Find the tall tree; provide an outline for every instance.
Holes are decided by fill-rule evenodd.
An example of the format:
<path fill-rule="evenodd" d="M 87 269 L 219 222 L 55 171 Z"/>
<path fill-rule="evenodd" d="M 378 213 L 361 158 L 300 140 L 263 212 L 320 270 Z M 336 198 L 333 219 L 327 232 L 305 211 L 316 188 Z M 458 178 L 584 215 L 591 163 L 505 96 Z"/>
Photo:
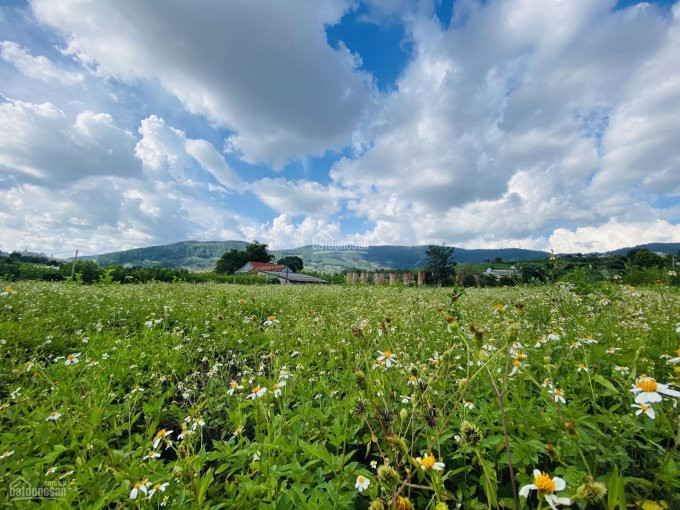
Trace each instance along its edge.
<path fill-rule="evenodd" d="M 254 241 L 253 243 L 249 243 L 246 247 L 246 252 L 248 257 L 248 261 L 263 262 L 271 262 L 274 256 L 268 253 L 267 249 L 268 245 L 263 243 L 259 243 L 258 241 Z"/>
<path fill-rule="evenodd" d="M 455 275 L 454 267 L 455 263 L 453 260 L 454 248 L 443 245 L 429 245 L 426 255 L 428 260 L 427 264 L 427 268 L 432 274 L 435 281 L 440 285 L 446 281 L 449 276 Z"/>
<path fill-rule="evenodd" d="M 277 263 L 284 265 L 290 268 L 293 272 L 298 272 L 302 270 L 304 266 L 303 261 L 300 257 L 296 256 L 288 256 L 278 260 Z"/>
<path fill-rule="evenodd" d="M 215 271 L 219 273 L 233 274 L 237 270 L 242 267 L 249 261 L 247 252 L 233 248 L 223 254 L 216 264 Z"/>
<path fill-rule="evenodd" d="M 245 250 L 238 250 L 233 248 L 223 254 L 217 263 L 215 271 L 219 273 L 233 274 L 237 270 L 244 266 L 248 261 L 259 262 L 270 262 L 275 257 L 267 252 L 267 244 L 255 242 L 247 244 Z"/>

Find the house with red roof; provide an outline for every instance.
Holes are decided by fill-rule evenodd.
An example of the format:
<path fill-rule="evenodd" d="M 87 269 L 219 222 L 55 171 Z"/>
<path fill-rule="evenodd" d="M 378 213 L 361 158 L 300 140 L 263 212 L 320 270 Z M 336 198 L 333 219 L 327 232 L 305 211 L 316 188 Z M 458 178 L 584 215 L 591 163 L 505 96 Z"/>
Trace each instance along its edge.
<path fill-rule="evenodd" d="M 243 274 L 247 273 L 252 274 L 257 274 L 262 271 L 273 272 L 277 273 L 284 270 L 286 266 L 279 264 L 261 262 L 249 261 L 242 267 L 235 272 L 235 274 Z"/>

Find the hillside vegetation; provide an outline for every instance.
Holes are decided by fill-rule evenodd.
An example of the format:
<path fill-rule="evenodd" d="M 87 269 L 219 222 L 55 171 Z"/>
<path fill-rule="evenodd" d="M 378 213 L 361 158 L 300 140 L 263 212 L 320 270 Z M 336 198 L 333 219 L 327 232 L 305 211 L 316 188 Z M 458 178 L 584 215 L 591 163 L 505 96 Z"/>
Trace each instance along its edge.
<path fill-rule="evenodd" d="M 367 250 L 320 251 L 311 246 L 282 250 L 270 250 L 276 260 L 288 256 L 300 256 L 307 268 L 326 273 L 336 273 L 349 270 L 406 269 L 420 268 L 425 267 L 427 246 L 387 246 L 370 246 Z M 167 245 L 147 247 L 87 257 L 84 259 L 96 261 L 99 266 L 126 265 L 141 267 L 160 266 L 204 271 L 213 269 L 223 253 L 233 248 L 243 250 L 248 243 L 241 241 L 186 241 Z M 499 258 L 505 261 L 521 261 L 547 259 L 551 253 L 541 251 L 518 249 L 471 249 L 455 248 L 454 259 L 458 264 L 481 263 Z M 636 247 L 673 254 L 677 254 L 680 249 L 680 243 L 655 243 Z M 609 254 L 618 255 L 627 253 L 631 248 L 623 248 Z"/>

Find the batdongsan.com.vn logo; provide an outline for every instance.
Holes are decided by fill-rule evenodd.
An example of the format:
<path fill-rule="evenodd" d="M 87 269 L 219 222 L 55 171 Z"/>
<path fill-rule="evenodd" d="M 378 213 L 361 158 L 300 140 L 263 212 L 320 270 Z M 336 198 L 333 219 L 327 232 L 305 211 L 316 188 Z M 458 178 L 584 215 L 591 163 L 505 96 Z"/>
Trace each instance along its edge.
<path fill-rule="evenodd" d="M 314 252 L 329 252 L 352 251 L 366 252 L 370 248 L 366 245 L 352 244 L 336 241 L 330 234 L 323 230 L 320 230 L 312 239 L 312 248 Z"/>
<path fill-rule="evenodd" d="M 37 487 L 30 484 L 27 480 L 20 476 L 13 481 L 9 487 L 9 496 L 11 500 L 53 499 L 57 499 L 66 495 L 65 481 L 47 481 L 41 486 Z"/>

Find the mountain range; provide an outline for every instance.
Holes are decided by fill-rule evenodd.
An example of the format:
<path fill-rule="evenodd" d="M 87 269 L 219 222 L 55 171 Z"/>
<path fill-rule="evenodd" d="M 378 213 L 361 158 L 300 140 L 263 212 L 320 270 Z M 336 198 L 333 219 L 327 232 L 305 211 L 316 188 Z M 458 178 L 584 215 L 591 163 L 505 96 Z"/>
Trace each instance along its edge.
<path fill-rule="evenodd" d="M 318 251 L 314 246 L 308 245 L 292 249 L 270 250 L 276 259 L 287 256 L 298 256 L 302 258 L 306 268 L 324 272 L 340 272 L 344 270 L 411 269 L 425 266 L 427 246 L 395 246 L 389 245 L 371 246 L 362 248 L 356 247 L 335 251 Z M 183 268 L 202 271 L 213 269 L 217 261 L 224 252 L 233 248 L 242 249 L 248 244 L 244 241 L 185 241 L 166 245 L 146 247 L 102 254 L 82 258 L 92 260 L 101 266 L 121 265 L 138 266 L 158 266 Z M 454 259 L 458 264 L 471 263 L 481 263 L 499 258 L 505 261 L 517 261 L 545 259 L 550 256 L 550 252 L 514 248 L 492 249 L 471 249 L 455 248 Z M 651 243 L 632 247 L 622 248 L 598 255 L 622 255 L 635 248 L 672 254 L 677 254 L 680 249 L 680 243 Z"/>

